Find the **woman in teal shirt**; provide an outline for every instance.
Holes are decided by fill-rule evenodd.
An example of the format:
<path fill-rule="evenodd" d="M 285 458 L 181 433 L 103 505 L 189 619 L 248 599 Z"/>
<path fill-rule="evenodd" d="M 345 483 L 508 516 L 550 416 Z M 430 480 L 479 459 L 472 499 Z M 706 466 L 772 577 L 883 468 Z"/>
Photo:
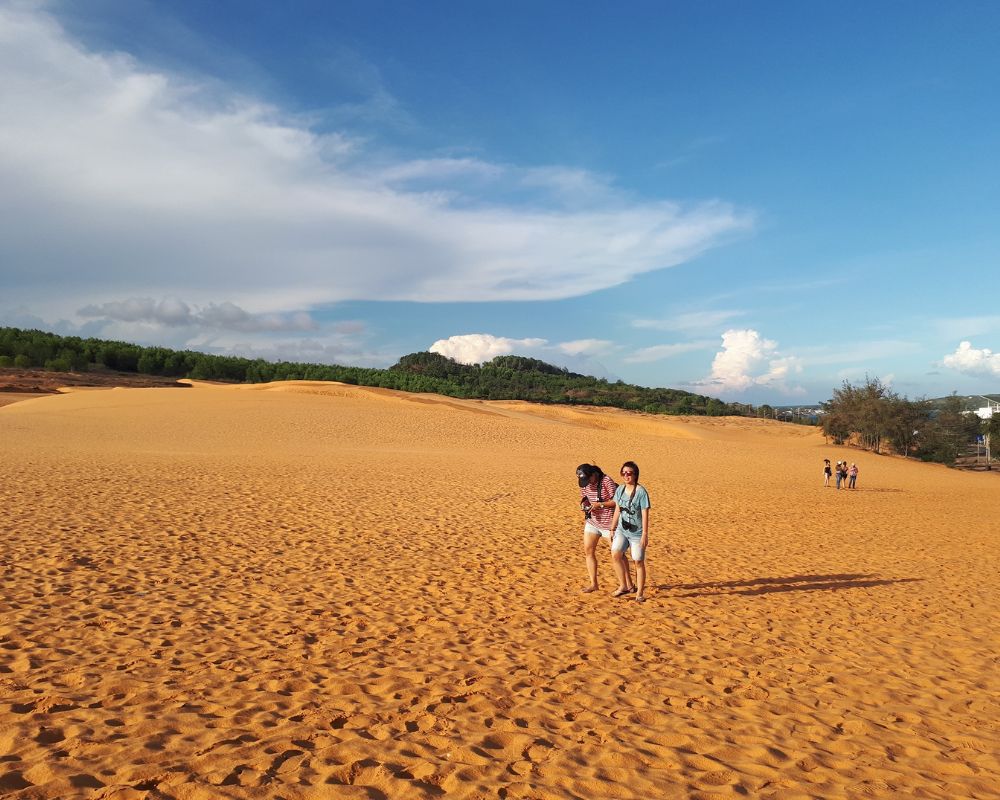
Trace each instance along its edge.
<path fill-rule="evenodd" d="M 612 596 L 619 597 L 628 593 L 628 588 L 625 582 L 626 566 L 624 554 L 626 549 L 631 550 L 631 556 L 636 565 L 636 601 L 645 602 L 644 590 L 646 581 L 645 552 L 648 545 L 648 535 L 650 500 L 646 489 L 639 484 L 639 469 L 635 462 L 627 461 L 622 465 L 621 474 L 624 481 L 615 492 L 614 499 L 616 506 L 611 526 L 614 536 L 611 547 L 614 565 L 619 581 L 619 587 Z"/>

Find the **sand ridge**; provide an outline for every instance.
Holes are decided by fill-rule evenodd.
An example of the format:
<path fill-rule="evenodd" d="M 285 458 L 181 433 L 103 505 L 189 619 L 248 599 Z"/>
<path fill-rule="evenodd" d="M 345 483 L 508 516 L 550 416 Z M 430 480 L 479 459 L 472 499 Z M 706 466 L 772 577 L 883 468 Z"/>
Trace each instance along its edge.
<path fill-rule="evenodd" d="M 679 420 L 596 409 L 466 401 L 339 385 L 293 384 L 76 392 L 20 402 L 0 409 L 0 608 L 0 795 L 25 798 L 660 797 L 997 797 L 999 744 L 997 478 L 828 447 L 808 429 L 752 420 Z M 601 593 L 580 595 L 584 579 L 573 467 L 594 459 L 612 474 L 626 457 L 637 461 L 653 501 L 649 603 L 613 602 L 608 550 L 601 549 Z M 846 456 L 861 466 L 858 492 L 821 488 L 821 458 Z"/>

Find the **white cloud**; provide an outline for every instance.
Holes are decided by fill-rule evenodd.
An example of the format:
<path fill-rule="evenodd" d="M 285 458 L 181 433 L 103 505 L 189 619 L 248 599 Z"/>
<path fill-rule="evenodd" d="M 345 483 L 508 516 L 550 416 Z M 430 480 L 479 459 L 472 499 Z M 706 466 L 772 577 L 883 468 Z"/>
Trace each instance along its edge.
<path fill-rule="evenodd" d="M 736 317 L 741 316 L 746 312 L 735 310 L 718 310 L 716 311 L 704 311 L 684 313 L 661 319 L 637 319 L 632 322 L 633 327 L 641 329 L 694 332 L 701 331 L 715 331 Z"/>
<path fill-rule="evenodd" d="M 300 310 L 347 299 L 434 301 L 553 299 L 585 294 L 648 272 L 681 263 L 753 226 L 751 216 L 719 201 L 692 206 L 630 200 L 608 188 L 606 179 L 566 167 L 519 168 L 460 158 L 391 164 L 342 132 L 320 135 L 283 110 L 231 91 L 210 77 L 198 80 L 148 68 L 127 54 L 88 51 L 36 4 L 0 6 L 0 244 L 5 300 L 13 307 L 31 302 L 34 312 L 50 319 L 137 296 L 182 297 L 204 309 L 221 296 L 250 315 Z M 236 325 L 231 310 L 219 307 L 207 317 Z M 530 202 L 511 201 L 511 186 L 533 194 Z M 162 321 L 170 309 L 156 307 Z"/>
<path fill-rule="evenodd" d="M 661 360 L 685 353 L 705 349 L 711 346 L 713 342 L 700 341 L 693 342 L 657 345 L 639 349 L 623 359 L 628 363 L 646 363 Z"/>
<path fill-rule="evenodd" d="M 430 352 L 435 352 L 465 364 L 480 364 L 502 355 L 515 355 L 534 358 L 576 373 L 612 380 L 616 377 L 594 356 L 614 349 L 613 343 L 604 340 L 592 339 L 558 343 L 551 343 L 543 338 L 526 338 L 516 339 L 481 333 L 458 335 L 436 341 L 428 348 Z"/>
<path fill-rule="evenodd" d="M 536 338 L 513 339 L 485 334 L 468 334 L 453 336 L 433 342 L 428 351 L 440 354 L 464 364 L 476 364 L 484 362 L 501 355 L 519 354 L 524 355 L 547 344 L 547 340 Z"/>
<path fill-rule="evenodd" d="M 802 360 L 794 356 L 782 356 L 778 351 L 776 341 L 764 339 L 755 329 L 731 329 L 722 334 L 722 348 L 713 359 L 711 375 L 696 385 L 711 387 L 723 394 L 736 394 L 756 386 L 766 387 L 787 393 L 799 394 L 804 391 L 801 387 L 788 385 L 787 381 L 791 375 L 802 371 Z"/>
<path fill-rule="evenodd" d="M 1000 376 L 1000 353 L 995 353 L 991 350 L 986 348 L 976 350 L 969 341 L 962 341 L 953 353 L 945 356 L 942 361 L 945 366 L 960 372 L 971 375 L 977 375 Z"/>

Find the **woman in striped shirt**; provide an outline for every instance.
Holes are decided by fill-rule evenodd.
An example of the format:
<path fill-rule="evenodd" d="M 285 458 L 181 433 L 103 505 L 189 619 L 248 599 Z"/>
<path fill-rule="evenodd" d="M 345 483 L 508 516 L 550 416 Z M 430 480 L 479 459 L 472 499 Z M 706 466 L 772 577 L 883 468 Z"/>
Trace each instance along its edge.
<path fill-rule="evenodd" d="M 611 543 L 612 535 L 610 527 L 616 506 L 613 498 L 618 485 L 597 466 L 582 464 L 576 469 L 581 498 L 581 508 L 584 514 L 583 549 L 589 580 L 589 584 L 582 589 L 583 594 L 596 591 L 598 587 L 596 550 L 598 542 L 603 538 Z M 634 591 L 627 566 L 625 571 L 627 591 Z"/>

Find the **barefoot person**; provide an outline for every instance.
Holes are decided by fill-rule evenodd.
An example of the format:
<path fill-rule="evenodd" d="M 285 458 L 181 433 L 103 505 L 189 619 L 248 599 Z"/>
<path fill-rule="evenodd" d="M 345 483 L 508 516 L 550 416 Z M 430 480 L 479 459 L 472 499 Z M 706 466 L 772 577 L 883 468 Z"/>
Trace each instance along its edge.
<path fill-rule="evenodd" d="M 612 538 L 611 523 L 615 508 L 614 495 L 618 485 L 596 465 L 582 464 L 576 470 L 581 496 L 581 508 L 584 515 L 583 546 L 589 582 L 581 591 L 588 593 L 596 591 L 598 587 L 596 550 L 598 542 L 603 538 L 610 543 Z M 626 587 L 631 590 L 630 576 L 626 576 Z"/>
<path fill-rule="evenodd" d="M 629 593 L 627 564 L 624 551 L 630 550 L 632 559 L 636 565 L 636 601 L 645 602 L 644 592 L 647 578 L 645 554 L 648 543 L 649 513 L 650 503 L 646 489 L 639 484 L 639 469 L 635 462 L 627 461 L 622 465 L 621 474 L 624 482 L 616 491 L 614 497 L 615 509 L 611 527 L 615 531 L 612 546 L 613 561 L 619 580 L 619 587 L 613 594 L 614 598 Z"/>

